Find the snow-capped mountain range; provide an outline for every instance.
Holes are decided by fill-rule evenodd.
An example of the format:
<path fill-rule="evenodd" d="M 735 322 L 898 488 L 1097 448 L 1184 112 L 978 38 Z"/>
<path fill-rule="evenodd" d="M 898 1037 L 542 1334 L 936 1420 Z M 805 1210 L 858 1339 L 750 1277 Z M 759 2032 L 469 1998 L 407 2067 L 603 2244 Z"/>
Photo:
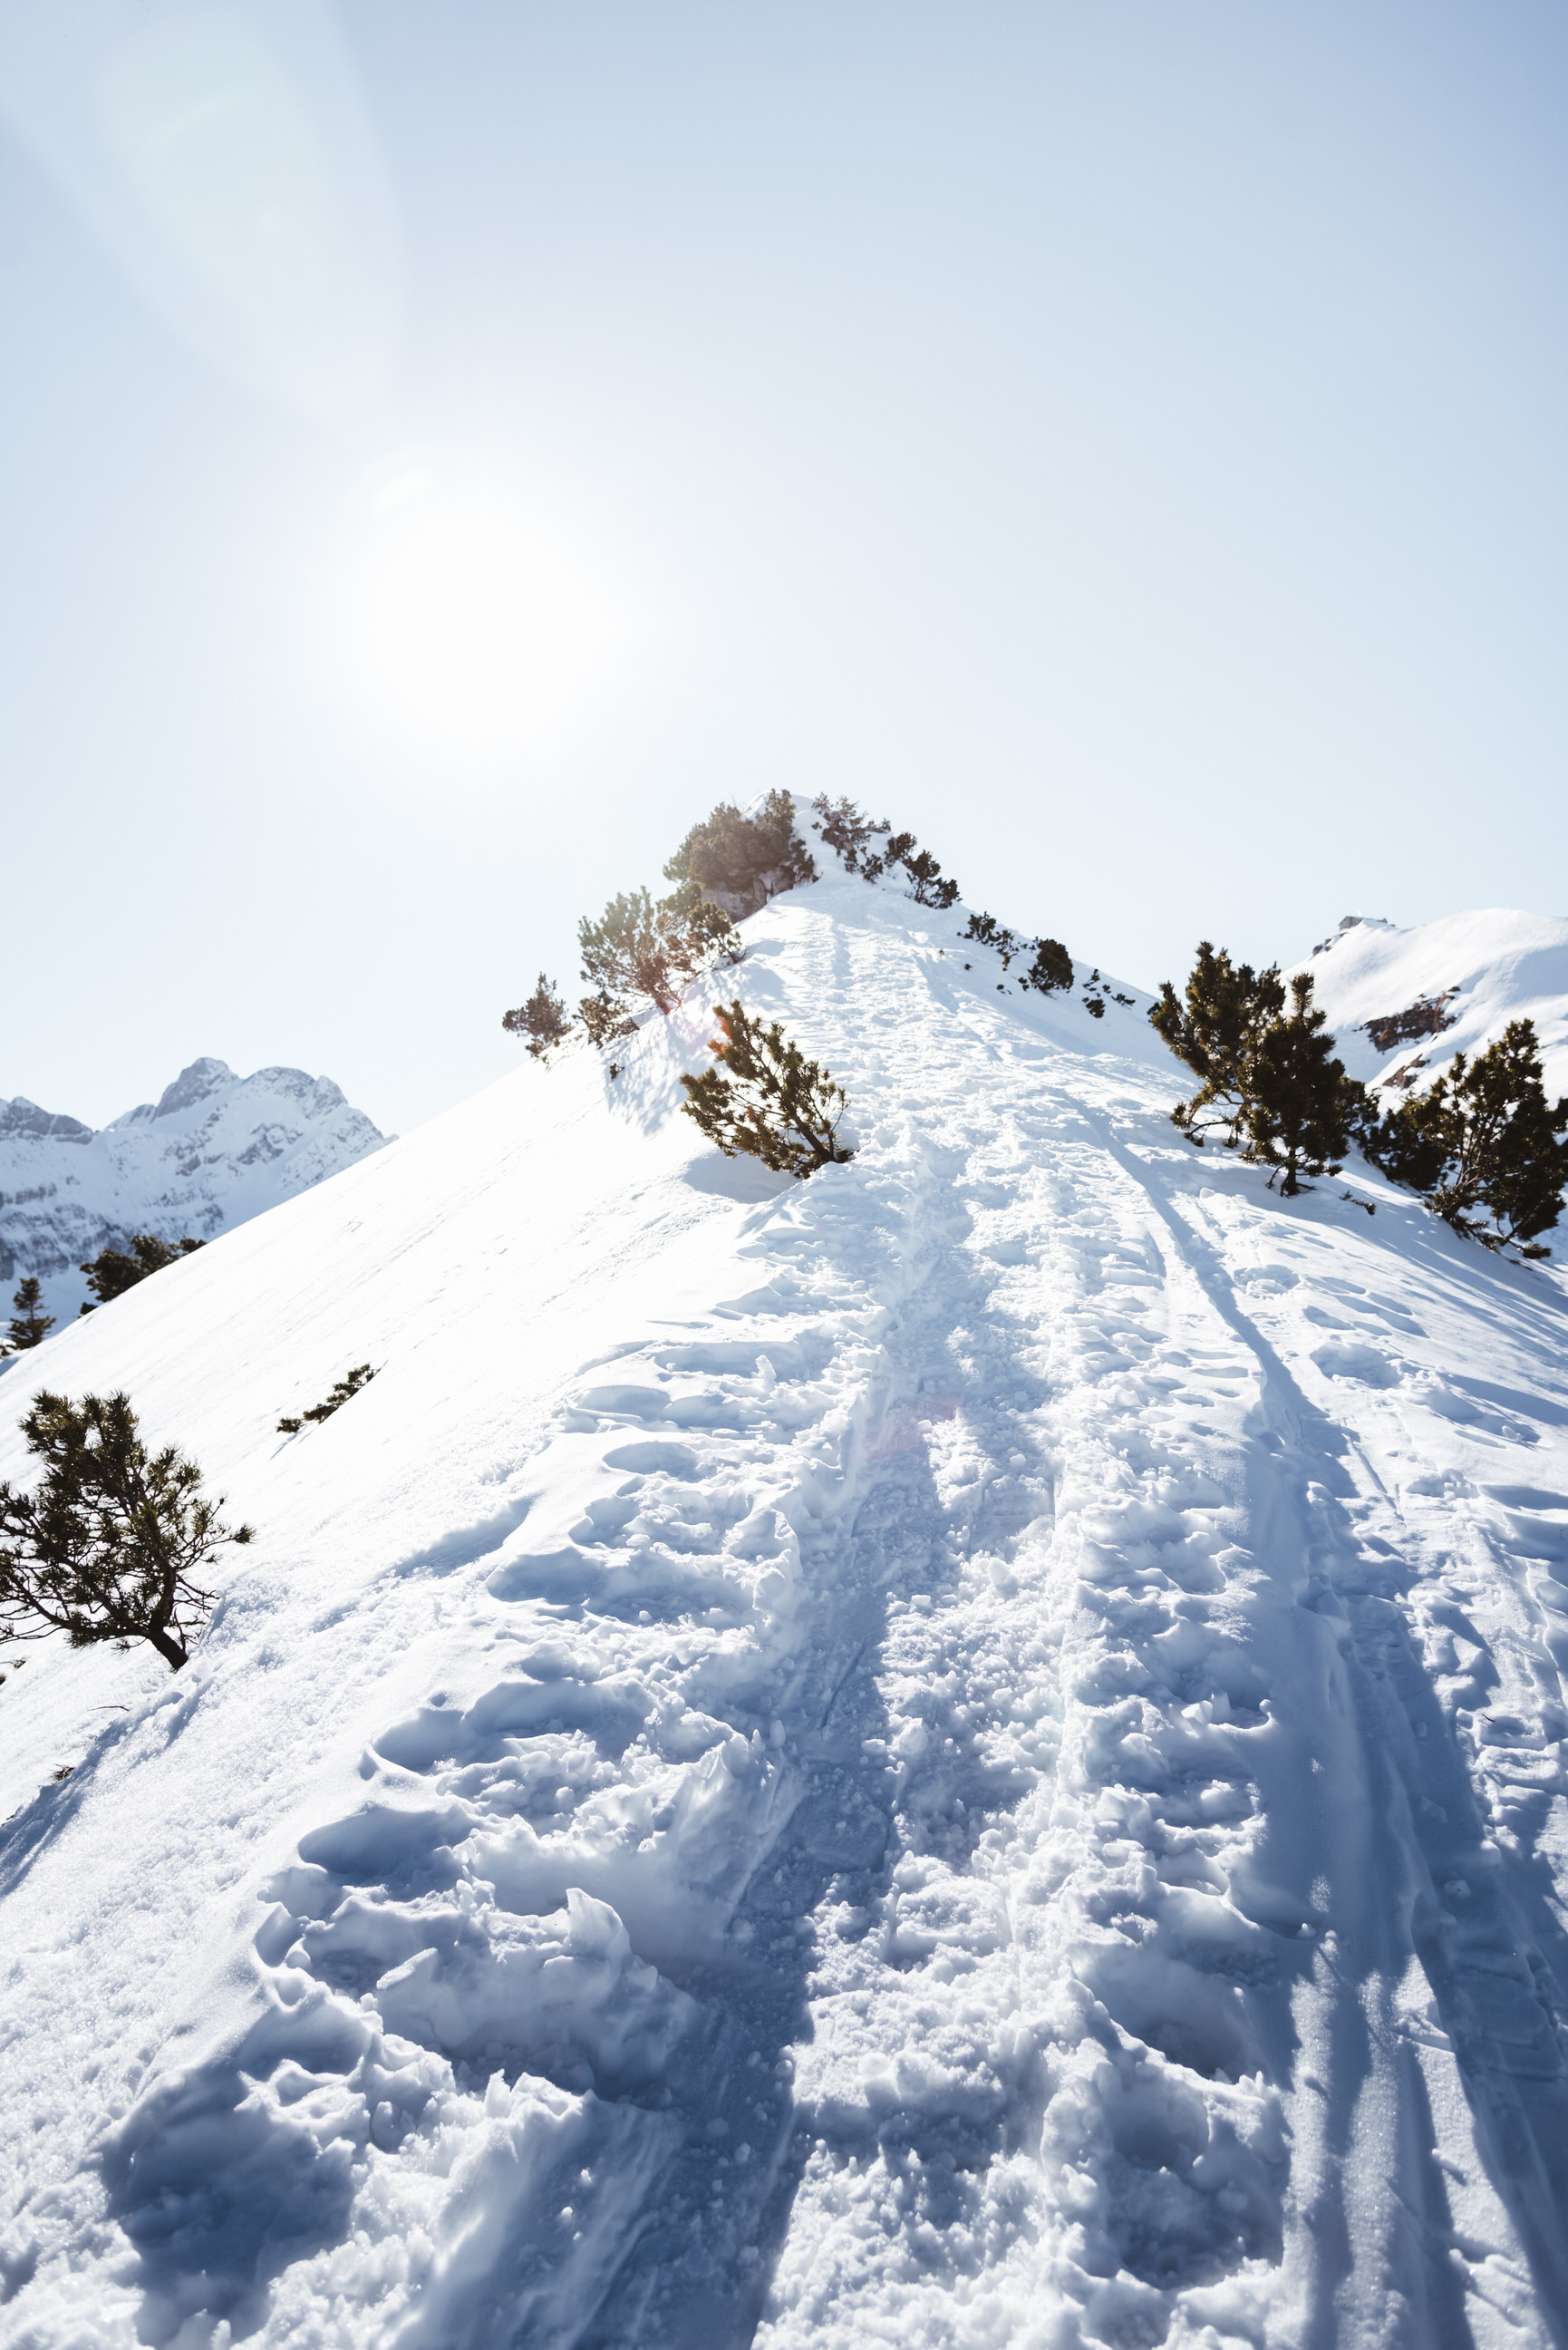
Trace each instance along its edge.
<path fill-rule="evenodd" d="M 387 1139 L 329 1079 L 288 1067 L 267 1067 L 241 1079 L 221 1060 L 204 1056 L 188 1066 L 155 1103 L 142 1103 L 99 1130 L 19 1097 L 0 1104 L 0 1291 L 28 1274 L 41 1277 L 47 1311 L 62 1321 L 75 1315 L 88 1294 L 79 1266 L 109 1245 L 123 1247 L 134 1232 L 209 1241 L 382 1148 Z"/>
<path fill-rule="evenodd" d="M 223 1565 L 223 1596 L 192 1663 L 41 1647 L 0 1688 L 0 1925 L 7 1970 L 0 2071 L 0 2257 L 10 2337 L 34 2350 L 307 2343 L 350 2350 L 1552 2350 L 1568 2336 L 1568 1281 L 1472 1245 L 1360 1163 L 1287 1201 L 1230 1155 L 1185 1144 L 1168 1110 L 1190 1086 L 1126 983 L 1026 994 L 963 920 L 830 869 L 747 920 L 747 960 L 603 1057 L 576 1045 L 252 1221 L 21 1358 L 0 1384 L 0 1476 L 33 1475 L 16 1425 L 36 1389 L 130 1392 L 151 1440 L 183 1444 L 257 1538 Z M 722 989 L 784 1024 L 850 1091 L 856 1156 L 798 1184 L 716 1155 L 680 1109 Z M 1552 992 L 1529 917 L 1487 914 L 1399 934 L 1358 923 L 1312 964 L 1342 1038 L 1459 985 L 1467 1046 Z M 362 1361 L 379 1376 L 327 1423 L 285 1440 L 276 1426 Z"/>

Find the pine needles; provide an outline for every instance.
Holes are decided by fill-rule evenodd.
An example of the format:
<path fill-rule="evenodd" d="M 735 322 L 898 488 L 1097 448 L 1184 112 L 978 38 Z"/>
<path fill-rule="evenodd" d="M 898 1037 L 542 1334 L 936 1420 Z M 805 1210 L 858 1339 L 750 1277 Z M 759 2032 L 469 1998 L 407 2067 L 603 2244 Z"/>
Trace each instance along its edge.
<path fill-rule="evenodd" d="M 847 1096 L 825 1069 L 806 1058 L 776 1022 L 764 1026 L 736 1002 L 714 1008 L 723 1034 L 711 1042 L 716 1063 L 700 1076 L 683 1076 L 680 1081 L 689 1097 L 682 1107 L 726 1156 L 753 1155 L 771 1170 L 804 1180 L 824 1166 L 848 1161 L 853 1152 L 838 1142 L 836 1129 L 848 1104 Z"/>
<path fill-rule="evenodd" d="M 78 1406 L 63 1396 L 40 1391 L 21 1425 L 30 1451 L 46 1463 L 37 1491 L 23 1494 L 0 1482 L 0 1639 L 41 1638 L 63 1630 L 72 1647 L 145 1639 L 177 1671 L 184 1665 L 215 1596 L 193 1578 L 226 1543 L 249 1544 L 251 1527 L 228 1528 L 219 1518 L 222 1503 L 201 1496 L 202 1471 L 172 1446 L 149 1455 L 127 1395 L 86 1396 Z"/>

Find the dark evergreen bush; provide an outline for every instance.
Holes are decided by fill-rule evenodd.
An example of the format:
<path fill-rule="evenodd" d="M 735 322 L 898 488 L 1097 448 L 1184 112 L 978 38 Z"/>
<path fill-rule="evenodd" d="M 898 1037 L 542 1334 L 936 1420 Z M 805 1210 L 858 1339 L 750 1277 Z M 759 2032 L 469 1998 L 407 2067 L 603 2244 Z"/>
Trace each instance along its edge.
<path fill-rule="evenodd" d="M 1527 1019 L 1511 1023 L 1502 1035 L 1471 1063 L 1460 1053 L 1426 1094 L 1401 1102 L 1378 1121 L 1368 1119 L 1363 1138 L 1367 1155 L 1394 1180 L 1416 1191 L 1456 1229 L 1494 1248 L 1516 1243 L 1526 1256 L 1545 1257 L 1549 1250 L 1528 1244 L 1559 1221 L 1568 1176 L 1568 1098 L 1548 1107 L 1533 1023 Z"/>
<path fill-rule="evenodd" d="M 1060 941 L 1044 937 L 1036 942 L 1036 951 L 1029 971 L 1021 983 L 1043 993 L 1064 990 L 1072 986 L 1074 975 L 1072 956 Z"/>
<path fill-rule="evenodd" d="M 994 949 L 1001 955 L 1004 971 L 1009 968 L 1013 956 L 1023 951 L 1028 942 L 1021 939 L 1006 926 L 1000 924 L 988 912 L 971 913 L 965 931 L 961 934 L 963 938 Z M 1072 981 L 1069 968 L 1068 984 Z"/>
<path fill-rule="evenodd" d="M 1203 941 L 1181 1002 L 1168 981 L 1149 1013 L 1151 1023 L 1173 1052 L 1202 1078 L 1199 1092 L 1171 1111 L 1172 1121 L 1199 1148 L 1211 1132 L 1250 1162 L 1265 1164 L 1283 1173 L 1282 1193 L 1296 1194 L 1301 1174 L 1335 1173 L 1364 1107 L 1365 1091 L 1333 1056 L 1334 1038 L 1325 1033 L 1324 1014 L 1312 1007 L 1313 978 L 1299 973 L 1286 990 L 1275 965 L 1259 974 Z"/>
<path fill-rule="evenodd" d="M 618 1040 L 637 1034 L 637 1024 L 625 1003 L 602 989 L 595 994 L 579 1000 L 578 1018 L 591 1045 L 597 1050 Z"/>
<path fill-rule="evenodd" d="M 888 822 L 867 819 L 849 799 L 841 795 L 836 804 L 824 793 L 812 802 L 819 818 L 813 827 L 839 856 L 846 870 L 874 880 L 885 869 L 886 855 L 872 848 L 873 840 L 890 832 Z M 898 836 L 899 839 L 913 847 L 913 836 Z"/>
<path fill-rule="evenodd" d="M 1035 952 L 1029 969 L 1017 983 L 1022 987 L 1045 993 L 1069 988 L 1073 984 L 1074 968 L 1069 951 L 1057 941 L 1046 937 L 1033 941 L 1018 936 L 989 914 L 971 913 L 962 937 L 992 949 L 1001 955 L 1003 971 L 1009 970 L 1012 961 L 1033 947 Z"/>
<path fill-rule="evenodd" d="M 568 1035 L 573 1024 L 551 981 L 541 971 L 535 991 L 524 1004 L 504 1014 L 502 1024 L 504 1030 L 526 1039 L 526 1049 L 532 1057 L 542 1059 Z"/>
<path fill-rule="evenodd" d="M 941 879 L 940 864 L 928 850 L 902 856 L 900 859 L 912 882 L 911 895 L 918 903 L 944 910 L 951 907 L 958 899 L 959 889 L 956 880 Z"/>
<path fill-rule="evenodd" d="M 21 1425 L 30 1451 L 45 1462 L 43 1480 L 32 1494 L 0 1484 L 0 1639 L 23 1641 L 62 1630 L 74 1648 L 109 1640 L 127 1648 L 133 1639 L 146 1639 L 176 1672 L 185 1664 L 214 1597 L 192 1577 L 226 1543 L 248 1544 L 254 1530 L 221 1523 L 222 1503 L 200 1496 L 201 1470 L 171 1446 L 149 1456 L 127 1395 L 86 1396 L 78 1406 L 61 1396 L 40 1392 Z"/>
<path fill-rule="evenodd" d="M 770 791 L 756 816 L 747 816 L 731 803 L 720 804 L 704 822 L 693 827 L 664 868 L 666 878 L 679 885 L 691 884 L 716 899 L 727 912 L 739 918 L 756 910 L 769 897 L 817 878 L 815 861 L 795 831 L 793 801 L 787 792 Z"/>
<path fill-rule="evenodd" d="M 376 1376 L 376 1370 L 368 1363 L 354 1367 L 334 1385 L 327 1399 L 306 1410 L 297 1418 L 282 1418 L 277 1424 L 278 1431 L 289 1435 L 298 1432 L 305 1423 L 322 1423 L 337 1412 Z"/>
<path fill-rule="evenodd" d="M 684 1109 L 726 1156 L 753 1155 L 770 1169 L 805 1179 L 825 1165 L 846 1162 L 853 1153 L 836 1141 L 836 1128 L 848 1106 L 846 1094 L 815 1061 L 808 1061 L 776 1022 L 764 1026 L 737 1002 L 714 1007 L 722 1034 L 711 1042 L 716 1063 L 700 1076 L 680 1079 L 688 1096 Z"/>
<path fill-rule="evenodd" d="M 108 1248 L 93 1260 L 84 1263 L 79 1268 L 88 1277 L 88 1284 L 100 1303 L 109 1302 L 160 1270 L 202 1247 L 206 1243 L 187 1235 L 175 1243 L 167 1243 L 152 1233 L 133 1235 L 128 1253 Z M 90 1305 L 83 1304 L 82 1314 L 97 1310 Z"/>
<path fill-rule="evenodd" d="M 912 832 L 891 834 L 888 823 L 867 818 L 844 795 L 835 804 L 821 794 L 813 803 L 819 819 L 814 827 L 838 854 L 846 870 L 871 881 L 901 865 L 912 883 L 910 893 L 917 902 L 942 910 L 950 909 L 959 898 L 958 883 L 941 878 L 940 864 L 929 851 L 919 851 Z M 871 844 L 882 836 L 888 836 L 880 851 Z"/>
<path fill-rule="evenodd" d="M 43 1315 L 41 1285 L 37 1276 L 25 1276 L 13 1296 L 15 1316 L 7 1324 L 7 1344 L 0 1352 L 0 1356 L 16 1351 L 26 1351 L 39 1345 L 55 1326 L 55 1317 Z"/>
<path fill-rule="evenodd" d="M 656 904 L 646 889 L 616 897 L 597 922 L 583 918 L 578 927 L 583 974 L 596 993 L 579 1010 L 588 1032 L 620 1035 L 633 1027 L 627 999 L 647 995 L 665 1015 L 675 1008 L 687 983 L 700 971 L 718 962 L 739 962 L 743 951 L 731 918 L 718 905 L 703 898 L 696 882 L 686 882 L 670 898 Z"/>

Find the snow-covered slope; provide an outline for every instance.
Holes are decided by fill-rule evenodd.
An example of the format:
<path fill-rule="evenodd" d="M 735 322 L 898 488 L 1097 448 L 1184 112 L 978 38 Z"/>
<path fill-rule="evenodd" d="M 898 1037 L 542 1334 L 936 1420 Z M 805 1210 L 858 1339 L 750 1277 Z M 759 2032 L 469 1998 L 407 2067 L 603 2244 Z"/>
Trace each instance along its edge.
<path fill-rule="evenodd" d="M 268 1067 L 241 1080 L 220 1060 L 205 1056 L 186 1067 L 155 1104 L 142 1104 L 98 1130 L 20 1097 L 0 1102 L 0 1286 L 30 1274 L 43 1281 L 47 1310 L 62 1321 L 75 1315 L 88 1293 L 78 1267 L 107 1246 L 124 1246 L 134 1232 L 151 1232 L 171 1243 L 186 1235 L 208 1241 L 381 1148 L 386 1139 L 330 1080 L 287 1067 Z"/>
<path fill-rule="evenodd" d="M 1568 920 L 1494 908 L 1457 914 L 1405 930 L 1377 919 L 1346 917 L 1337 932 L 1294 968 L 1312 972 L 1315 1003 L 1325 1011 L 1347 1071 L 1365 1082 L 1424 1090 L 1459 1050 L 1471 1055 L 1499 1037 L 1510 1020 L 1530 1017 L 1537 1030 L 1549 1098 L 1568 1095 Z"/>
<path fill-rule="evenodd" d="M 836 879 L 765 907 L 733 985 L 825 1057 L 852 1092 L 858 1155 L 797 1187 L 718 1159 L 678 1111 L 677 1073 L 709 1025 L 699 1006 L 621 1053 L 532 1067 L 67 1329 L 0 1381 L 0 1474 L 26 1470 L 16 1424 L 31 1388 L 129 1388 L 151 1435 L 183 1441 L 259 1530 L 192 1664 L 39 1651 L 0 1690 L 12 1821 L 2 1843 L 8 2338 L 29 2345 L 296 2344 L 458 2350 L 920 2345 L 1500 2345 L 1563 2343 L 1568 2305 L 1563 1670 L 1568 1668 L 1568 1326 L 1558 1274 L 1491 1257 L 1369 1180 L 1281 1201 L 1256 1172 L 1181 1144 L 1165 1117 L 1179 1078 L 1135 1005 L 1021 996 L 947 916 Z M 285 1442 L 273 1425 L 367 1358 L 380 1376 L 329 1423 Z"/>

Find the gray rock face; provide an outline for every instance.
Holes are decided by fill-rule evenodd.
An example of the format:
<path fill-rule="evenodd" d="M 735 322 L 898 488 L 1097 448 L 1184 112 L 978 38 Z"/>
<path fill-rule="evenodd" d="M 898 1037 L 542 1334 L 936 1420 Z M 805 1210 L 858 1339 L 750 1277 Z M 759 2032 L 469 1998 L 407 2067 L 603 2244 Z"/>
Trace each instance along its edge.
<path fill-rule="evenodd" d="M 212 1239 L 381 1148 L 387 1139 L 331 1080 L 293 1067 L 271 1066 L 241 1079 L 221 1060 L 205 1056 L 188 1065 L 155 1102 L 140 1104 L 99 1130 L 20 1097 L 0 1102 L 0 1299 L 21 1277 L 36 1274 L 44 1284 L 47 1309 L 61 1320 L 73 1317 L 88 1294 L 79 1266 L 107 1246 L 124 1247 L 134 1232 L 151 1232 L 166 1240 Z"/>

